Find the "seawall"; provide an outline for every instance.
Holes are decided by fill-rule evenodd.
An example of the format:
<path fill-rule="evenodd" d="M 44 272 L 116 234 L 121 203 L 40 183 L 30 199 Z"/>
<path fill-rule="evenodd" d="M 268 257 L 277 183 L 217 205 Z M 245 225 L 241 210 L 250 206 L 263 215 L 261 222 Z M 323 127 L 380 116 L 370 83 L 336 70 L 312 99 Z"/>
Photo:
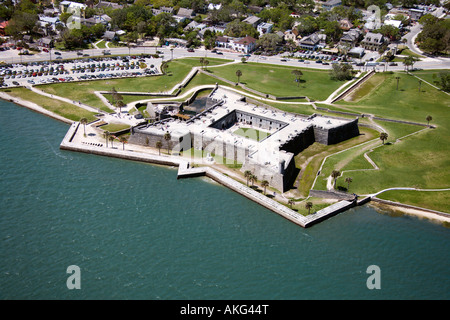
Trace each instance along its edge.
<path fill-rule="evenodd" d="M 306 216 L 301 215 L 295 211 L 231 178 L 209 166 L 197 167 L 192 168 L 187 160 L 180 157 L 165 155 L 158 155 L 129 150 L 116 149 L 108 148 L 72 142 L 80 126 L 80 122 L 74 122 L 70 127 L 60 145 L 60 149 L 118 158 L 123 159 L 178 167 L 178 178 L 182 178 L 202 176 L 206 176 L 253 201 L 276 213 L 294 223 L 305 228 L 313 225 L 346 210 L 351 207 L 355 206 L 356 202 L 344 200 L 334 204 L 313 214 Z"/>

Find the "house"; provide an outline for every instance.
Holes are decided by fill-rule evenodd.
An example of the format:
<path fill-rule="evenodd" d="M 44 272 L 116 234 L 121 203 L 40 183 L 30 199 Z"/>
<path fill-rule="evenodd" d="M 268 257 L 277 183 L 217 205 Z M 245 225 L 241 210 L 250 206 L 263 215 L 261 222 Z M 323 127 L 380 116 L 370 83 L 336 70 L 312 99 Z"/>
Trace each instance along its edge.
<path fill-rule="evenodd" d="M 364 49 L 376 51 L 380 49 L 384 42 L 384 38 L 382 34 L 368 32 L 365 36 L 361 43 L 361 45 Z"/>
<path fill-rule="evenodd" d="M 81 19 L 81 23 L 89 27 L 93 26 L 97 24 L 101 24 L 105 26 L 108 26 L 111 19 L 108 15 L 105 14 L 100 16 L 96 15 L 90 18 L 85 19 Z"/>
<path fill-rule="evenodd" d="M 54 40 L 52 38 L 48 37 L 43 37 L 45 38 L 40 38 L 37 42 L 39 46 L 46 48 L 52 48 L 54 45 Z"/>
<path fill-rule="evenodd" d="M 340 29 L 347 31 L 351 29 L 352 27 L 353 29 L 353 24 L 347 19 L 342 19 L 339 21 L 340 27 Z"/>
<path fill-rule="evenodd" d="M 5 28 L 8 26 L 9 22 L 10 21 L 3 21 L 1 22 L 0 23 L 0 36 L 4 36 L 5 34 Z"/>
<path fill-rule="evenodd" d="M 102 37 L 105 41 L 117 41 L 119 38 L 117 34 L 115 33 L 117 32 L 111 31 L 105 31 L 105 32 Z"/>
<path fill-rule="evenodd" d="M 235 51 L 242 52 L 247 54 L 255 50 L 256 46 L 256 39 L 250 36 L 246 36 L 246 37 L 233 41 L 233 46 Z"/>
<path fill-rule="evenodd" d="M 199 23 L 193 20 L 184 28 L 184 31 L 189 31 L 191 29 L 197 30 L 201 30 L 207 27 L 206 24 L 203 23 Z"/>
<path fill-rule="evenodd" d="M 219 36 L 217 37 L 216 38 L 216 46 L 222 48 L 224 48 L 239 52 L 246 53 L 246 54 L 251 52 L 255 50 L 256 46 L 256 39 L 250 36 L 247 36 L 243 38 L 235 38 L 223 36 Z"/>
<path fill-rule="evenodd" d="M 208 8 L 208 10 L 220 10 L 222 6 L 222 4 L 218 3 L 220 4 L 217 4 L 209 3 Z"/>
<path fill-rule="evenodd" d="M 59 18 L 55 17 L 43 16 L 39 16 L 39 19 L 37 23 L 39 24 L 43 31 L 43 34 L 47 35 L 51 32 L 55 32 L 56 31 L 56 27 L 58 24 L 62 24 L 62 22 L 60 22 Z"/>
<path fill-rule="evenodd" d="M 100 0 L 98 4 L 94 5 L 94 8 L 98 9 L 99 8 L 103 8 L 119 9 L 123 9 L 123 5 L 121 5 L 117 3 L 109 2 Z"/>
<path fill-rule="evenodd" d="M 325 47 L 325 45 L 326 35 L 322 34 L 314 33 L 310 35 L 303 37 L 298 43 L 299 46 L 304 49 L 311 50 L 316 50 L 316 49 Z"/>
<path fill-rule="evenodd" d="M 162 6 L 158 9 L 152 9 L 153 16 L 154 15 L 158 15 L 162 13 L 164 13 L 173 14 L 174 10 L 173 7 L 168 7 Z"/>
<path fill-rule="evenodd" d="M 259 17 L 255 16 L 250 16 L 243 20 L 243 22 L 244 22 L 251 25 L 256 28 L 260 22 L 261 19 Z"/>
<path fill-rule="evenodd" d="M 412 8 L 410 9 L 409 10 L 409 16 L 412 21 L 416 21 L 420 19 L 420 17 L 421 17 L 425 14 L 425 10 L 423 9 Z"/>
<path fill-rule="evenodd" d="M 343 33 L 343 35 L 340 40 L 340 45 L 349 47 L 350 48 L 354 47 L 359 41 L 361 37 L 361 32 L 359 29 L 355 28 L 353 29 L 351 29 Z"/>
<path fill-rule="evenodd" d="M 79 17 L 85 17 L 85 11 L 87 7 L 87 5 L 81 3 L 69 1 L 63 1 L 61 2 L 60 3 L 60 9 L 61 13 L 67 12 L 71 12 L 75 14 L 79 15 Z"/>
<path fill-rule="evenodd" d="M 178 17 L 182 17 L 188 19 L 192 19 L 195 15 L 194 11 L 192 9 L 180 8 L 177 14 Z"/>
<path fill-rule="evenodd" d="M 321 6 L 325 10 L 329 11 L 333 9 L 335 7 L 342 5 L 342 1 L 340 0 L 329 0 Z"/>
<path fill-rule="evenodd" d="M 257 25 L 257 31 L 259 32 L 260 36 L 271 32 L 273 27 L 273 24 L 269 23 L 264 23 L 264 22 Z"/>
<path fill-rule="evenodd" d="M 386 20 L 384 21 L 384 25 L 389 25 L 397 28 L 400 29 L 403 27 L 402 22 L 403 21 L 397 20 L 389 19 L 391 20 Z"/>
<path fill-rule="evenodd" d="M 291 29 L 293 30 L 288 30 L 284 32 L 283 40 L 284 39 L 286 41 L 292 41 L 297 44 L 298 44 L 298 36 L 299 34 L 297 29 Z"/>

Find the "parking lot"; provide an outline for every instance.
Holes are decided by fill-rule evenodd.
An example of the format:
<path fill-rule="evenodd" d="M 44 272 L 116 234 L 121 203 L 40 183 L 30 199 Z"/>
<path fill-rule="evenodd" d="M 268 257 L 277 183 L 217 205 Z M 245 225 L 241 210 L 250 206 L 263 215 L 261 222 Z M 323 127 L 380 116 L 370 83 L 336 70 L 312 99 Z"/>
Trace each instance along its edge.
<path fill-rule="evenodd" d="M 115 78 L 145 76 L 158 74 L 162 59 L 158 58 L 154 58 L 149 55 L 144 57 L 140 56 L 109 57 L 95 58 L 89 58 L 70 60 L 34 62 L 26 64 L 4 64 L 0 66 L 0 75 L 4 80 L 2 87 L 11 87 L 24 86 L 63 82 L 90 80 L 109 78 Z"/>

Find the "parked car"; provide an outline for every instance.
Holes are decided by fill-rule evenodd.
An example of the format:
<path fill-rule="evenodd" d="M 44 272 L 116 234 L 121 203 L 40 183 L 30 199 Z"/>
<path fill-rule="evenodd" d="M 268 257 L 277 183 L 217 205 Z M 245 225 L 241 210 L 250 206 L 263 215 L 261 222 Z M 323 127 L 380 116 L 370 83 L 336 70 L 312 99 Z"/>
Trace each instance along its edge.
<path fill-rule="evenodd" d="M 55 51 L 54 54 L 57 55 L 61 55 L 61 53 L 57 51 Z"/>
<path fill-rule="evenodd" d="M 194 49 L 190 48 L 186 50 L 189 52 L 194 52 Z"/>

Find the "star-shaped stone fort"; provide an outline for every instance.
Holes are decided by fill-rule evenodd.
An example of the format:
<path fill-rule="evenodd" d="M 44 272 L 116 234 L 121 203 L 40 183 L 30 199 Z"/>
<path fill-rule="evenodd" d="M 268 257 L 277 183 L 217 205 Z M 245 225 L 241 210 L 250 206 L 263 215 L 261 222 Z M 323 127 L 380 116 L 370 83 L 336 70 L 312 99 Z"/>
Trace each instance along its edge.
<path fill-rule="evenodd" d="M 247 102 L 245 97 L 238 94 L 233 91 L 218 86 L 209 95 L 206 109 L 187 121 L 178 120 L 171 118 L 144 125 L 133 127 L 131 131 L 130 143 L 157 147 L 158 140 L 165 145 L 168 132 L 174 152 L 182 152 L 190 149 L 203 150 L 205 154 L 211 154 L 222 157 L 231 163 L 242 163 L 241 171 L 249 170 L 261 180 L 267 180 L 271 186 L 283 192 L 290 188 L 295 177 L 295 165 L 294 156 L 315 142 L 328 145 L 337 143 L 359 135 L 358 119 L 344 120 L 316 115 L 308 116 L 288 113 L 255 105 Z"/>

